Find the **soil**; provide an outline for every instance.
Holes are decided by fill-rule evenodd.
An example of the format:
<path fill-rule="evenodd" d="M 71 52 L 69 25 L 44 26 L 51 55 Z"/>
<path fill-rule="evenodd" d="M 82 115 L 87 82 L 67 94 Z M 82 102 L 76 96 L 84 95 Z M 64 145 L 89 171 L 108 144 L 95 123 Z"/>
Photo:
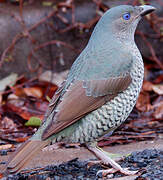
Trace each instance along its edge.
<path fill-rule="evenodd" d="M 59 165 L 53 165 L 47 166 L 43 168 L 38 168 L 34 170 L 30 170 L 23 172 L 25 173 L 20 173 L 3 178 L 3 180 L 22 180 L 22 179 L 26 180 L 30 179 L 31 180 L 35 179 L 42 180 L 48 180 L 52 179 L 57 180 L 71 180 L 75 179 L 78 180 L 91 180 L 102 179 L 102 174 L 99 173 L 97 177 L 97 174 L 98 170 L 104 169 L 104 166 L 100 164 L 96 164 L 89 167 L 89 162 L 87 161 L 81 161 L 76 158 L 74 159 L 69 161 L 65 163 L 63 163 Z M 145 149 L 145 150 L 137 152 L 133 152 L 130 156 L 126 157 L 124 160 L 119 162 L 123 168 L 124 167 L 130 167 L 130 170 L 137 170 L 139 171 L 137 175 L 137 176 L 132 177 L 136 180 L 161 180 L 163 176 L 163 151 L 154 149 Z M 119 177 L 123 177 L 121 173 L 117 172 L 117 174 L 116 172 L 112 178 L 112 179 L 116 179 Z M 127 180 L 129 178 L 125 177 L 124 178 Z"/>

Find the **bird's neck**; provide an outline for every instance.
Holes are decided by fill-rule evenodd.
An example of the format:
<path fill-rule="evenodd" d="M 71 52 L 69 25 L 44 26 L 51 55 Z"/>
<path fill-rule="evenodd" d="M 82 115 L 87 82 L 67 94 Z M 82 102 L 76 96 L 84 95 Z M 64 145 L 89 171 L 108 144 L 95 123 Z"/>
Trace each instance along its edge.
<path fill-rule="evenodd" d="M 88 44 L 89 48 L 90 49 L 95 50 L 97 52 L 102 50 L 105 49 L 109 51 L 114 49 L 115 50 L 128 49 L 136 46 L 134 39 L 134 33 L 133 35 L 128 37 L 127 35 L 126 37 L 125 33 L 123 34 L 114 34 L 114 35 L 110 33 L 111 34 L 102 34 L 101 36 L 91 37 L 91 38 Z"/>
<path fill-rule="evenodd" d="M 128 30 L 125 29 L 124 31 L 122 30 L 119 32 L 116 31 L 112 33 L 114 37 L 115 41 L 117 40 L 122 43 L 125 44 L 132 44 L 130 45 L 135 44 L 134 33 L 135 35 L 135 27 L 132 27 L 132 29 L 126 29 Z"/>
<path fill-rule="evenodd" d="M 116 32 L 112 32 L 112 29 L 109 29 L 108 32 L 101 32 L 97 29 L 95 29 L 94 32 L 93 32 L 88 44 L 90 47 L 90 45 L 96 49 L 105 48 L 109 49 L 113 49 L 120 48 L 125 46 L 127 47 L 131 46 L 135 46 L 134 33 L 136 31 L 132 30 L 131 32 L 126 33 L 126 31 Z"/>
<path fill-rule="evenodd" d="M 133 34 L 129 34 L 129 35 L 124 32 L 119 33 L 113 35 L 116 37 L 114 37 L 116 41 L 117 40 L 121 43 L 125 45 L 126 43 L 126 45 L 130 45 L 135 44 L 134 36 L 134 32 Z"/>

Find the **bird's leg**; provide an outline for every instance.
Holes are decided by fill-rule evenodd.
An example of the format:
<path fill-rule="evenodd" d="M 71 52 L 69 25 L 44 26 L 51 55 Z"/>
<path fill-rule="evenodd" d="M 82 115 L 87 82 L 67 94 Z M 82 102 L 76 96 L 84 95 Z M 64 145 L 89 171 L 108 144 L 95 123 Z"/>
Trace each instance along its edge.
<path fill-rule="evenodd" d="M 95 143 L 89 143 L 91 144 L 87 144 L 87 148 L 92 152 L 100 159 L 101 159 L 103 163 L 107 165 L 110 164 L 112 167 L 112 169 L 105 170 L 101 170 L 96 174 L 101 173 L 104 175 L 106 175 L 110 173 L 115 173 L 116 171 L 120 171 L 122 173 L 126 175 L 133 175 L 137 173 L 139 171 L 129 171 L 128 168 L 123 168 L 106 154 L 106 152 L 104 152 L 101 148 L 97 147 L 97 144 Z"/>
<path fill-rule="evenodd" d="M 103 152 L 112 159 L 117 162 L 118 161 L 123 160 L 126 156 L 127 158 L 130 154 L 125 155 L 110 153 L 108 152 L 103 150 L 103 149 L 99 147 L 97 148 Z M 94 161 L 89 161 L 89 164 L 90 166 L 101 163 L 103 162 L 101 160 L 98 160 Z"/>
<path fill-rule="evenodd" d="M 125 155 L 110 153 L 108 152 L 103 150 L 103 149 L 97 146 L 96 145 L 97 148 L 108 156 L 112 159 L 116 160 L 114 161 L 119 161 L 124 159 L 124 158 L 129 156 L 130 154 Z"/>

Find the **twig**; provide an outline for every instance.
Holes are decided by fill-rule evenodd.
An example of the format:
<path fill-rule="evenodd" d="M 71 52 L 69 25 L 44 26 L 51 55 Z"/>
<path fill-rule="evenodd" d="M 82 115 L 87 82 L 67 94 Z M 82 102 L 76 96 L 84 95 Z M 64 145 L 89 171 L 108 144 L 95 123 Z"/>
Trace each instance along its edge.
<path fill-rule="evenodd" d="M 70 49 L 71 49 L 76 52 L 79 53 L 80 51 L 75 49 L 74 47 L 69 44 L 62 41 L 57 40 L 54 40 L 41 44 L 33 49 L 29 54 L 27 60 L 28 65 L 29 69 L 33 72 L 35 71 L 40 67 L 38 66 L 42 66 L 43 65 L 35 55 L 35 52 L 42 48 L 43 48 L 50 45 L 55 45 L 53 44 L 58 45 L 62 45 Z M 39 61 L 39 65 L 34 69 L 32 68 L 31 63 L 31 58 L 32 56 Z"/>
<path fill-rule="evenodd" d="M 161 69 L 163 69 L 163 65 L 159 60 L 156 55 L 154 50 L 152 46 L 143 33 L 139 31 L 137 31 L 137 35 L 138 33 L 142 38 L 148 47 L 150 51 L 154 61 L 158 64 Z"/>
<path fill-rule="evenodd" d="M 21 34 L 17 34 L 12 41 L 12 44 L 11 42 L 10 46 L 7 47 L 3 52 L 1 56 L 0 67 L 0 69 L 2 65 L 5 60 L 6 54 L 13 49 L 15 44 L 16 44 L 18 40 L 19 40 L 24 36 Z"/>

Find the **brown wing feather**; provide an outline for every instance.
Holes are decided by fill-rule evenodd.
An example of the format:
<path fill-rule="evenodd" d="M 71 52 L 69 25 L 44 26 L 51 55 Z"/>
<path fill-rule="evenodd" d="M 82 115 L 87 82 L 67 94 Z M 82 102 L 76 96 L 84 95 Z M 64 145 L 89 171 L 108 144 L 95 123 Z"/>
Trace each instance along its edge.
<path fill-rule="evenodd" d="M 43 140 L 44 140 L 54 134 L 59 132 L 72 124 L 88 113 L 100 107 L 106 103 L 106 99 L 108 101 L 117 95 L 118 91 L 120 92 L 125 89 L 127 88 L 131 81 L 131 80 L 130 76 L 125 76 L 127 77 L 118 78 L 111 79 L 107 81 L 105 80 L 95 80 L 91 82 L 90 81 L 90 86 L 85 86 L 85 84 L 83 89 L 83 81 L 77 81 L 68 88 L 66 92 L 59 100 L 58 104 L 55 109 L 53 109 L 56 113 L 55 112 L 54 118 L 49 126 L 44 131 L 42 136 Z M 87 91 L 91 92 L 91 96 L 86 96 L 86 91 Z M 100 95 L 103 93 L 105 95 Z M 95 94 L 96 96 L 93 95 Z"/>
<path fill-rule="evenodd" d="M 115 78 L 111 78 L 102 80 L 94 80 L 86 81 L 84 82 L 84 86 L 86 89 L 86 93 L 88 96 L 99 97 L 97 96 L 102 96 L 110 94 L 114 94 L 120 92 L 121 92 L 126 89 L 131 82 L 132 80 L 130 75 L 129 74 L 125 74 L 127 75 Z"/>
<path fill-rule="evenodd" d="M 11 173 L 17 172 L 23 168 L 28 161 L 32 158 L 34 154 L 40 150 L 50 142 L 46 141 L 32 140 L 31 140 L 29 140 L 27 141 L 17 149 L 18 150 L 14 153 L 13 154 L 9 160 L 7 166 L 7 170 L 5 171 L 9 171 Z"/>
<path fill-rule="evenodd" d="M 61 95 L 61 93 L 63 90 L 66 83 L 66 80 L 64 80 L 58 89 L 55 93 L 51 100 L 51 103 L 50 101 L 49 106 L 45 115 L 44 118 L 43 122 L 47 120 L 46 119 L 51 113 L 54 109 L 56 104 L 57 104 L 58 101 Z"/>

